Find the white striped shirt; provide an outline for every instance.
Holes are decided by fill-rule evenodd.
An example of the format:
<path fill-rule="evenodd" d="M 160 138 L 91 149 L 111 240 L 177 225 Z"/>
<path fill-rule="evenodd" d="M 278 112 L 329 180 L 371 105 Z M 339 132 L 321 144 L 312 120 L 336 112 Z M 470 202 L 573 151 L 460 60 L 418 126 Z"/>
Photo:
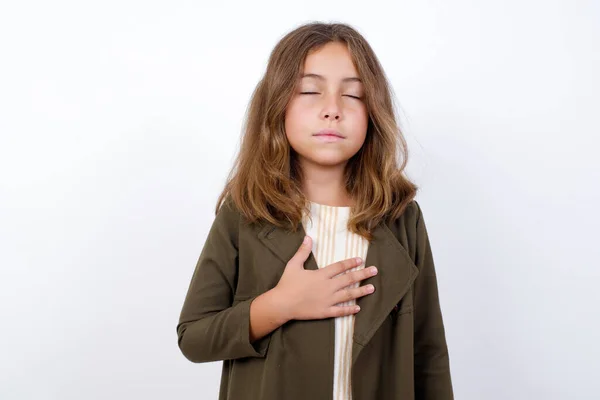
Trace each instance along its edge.
<path fill-rule="evenodd" d="M 366 239 L 348 230 L 347 223 L 351 207 L 331 206 L 310 202 L 312 222 L 305 213 L 302 221 L 305 231 L 312 239 L 312 250 L 319 268 L 322 268 L 335 262 L 354 257 L 361 257 L 363 261 L 361 265 L 353 268 L 347 272 L 358 270 L 365 267 L 364 263 L 369 243 Z M 354 323 L 355 315 L 349 315 L 335 318 L 335 341 L 333 383 L 333 400 L 351 400 L 351 370 Z M 338 305 L 351 305 L 356 304 L 355 299 Z M 357 287 L 361 283 L 357 282 L 350 287 Z"/>

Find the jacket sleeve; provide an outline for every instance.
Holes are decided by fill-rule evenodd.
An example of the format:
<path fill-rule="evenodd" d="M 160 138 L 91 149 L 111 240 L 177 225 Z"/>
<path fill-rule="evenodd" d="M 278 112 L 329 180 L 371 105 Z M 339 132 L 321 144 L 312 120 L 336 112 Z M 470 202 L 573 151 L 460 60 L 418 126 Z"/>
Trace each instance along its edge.
<path fill-rule="evenodd" d="M 416 235 L 417 233 L 415 263 L 420 272 L 414 283 L 414 328 L 415 400 L 453 400 L 453 392 L 449 362 L 449 357 L 440 305 L 434 261 L 425 222 L 420 206 L 415 202 L 417 210 Z"/>
<path fill-rule="evenodd" d="M 255 297 L 233 301 L 238 274 L 238 242 L 239 214 L 226 202 L 220 208 L 209 231 L 195 268 L 182 309 L 177 327 L 179 349 L 187 359 L 197 363 L 249 357 L 265 357 L 270 338 L 270 334 L 252 343 L 249 339 L 250 305 Z"/>

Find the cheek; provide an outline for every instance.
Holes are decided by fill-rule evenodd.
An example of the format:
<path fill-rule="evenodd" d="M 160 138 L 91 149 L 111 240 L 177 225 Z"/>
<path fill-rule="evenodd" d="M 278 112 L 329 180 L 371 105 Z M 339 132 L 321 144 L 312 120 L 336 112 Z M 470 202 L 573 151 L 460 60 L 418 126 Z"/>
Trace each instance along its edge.
<path fill-rule="evenodd" d="M 355 122 L 366 126 L 368 118 L 368 114 L 366 106 L 363 102 L 361 104 L 351 109 L 352 115 L 355 120 Z"/>
<path fill-rule="evenodd" d="M 366 137 L 366 132 L 368 125 L 368 120 L 369 118 L 365 107 L 359 108 L 352 110 L 351 117 L 351 125 L 353 130 L 356 137 Z"/>
<path fill-rule="evenodd" d="M 289 138 L 293 138 L 298 135 L 303 129 L 304 123 L 309 119 L 305 117 L 307 113 L 304 108 L 301 107 L 293 103 L 288 106 L 286 110 L 285 118 L 284 122 L 286 134 Z"/>

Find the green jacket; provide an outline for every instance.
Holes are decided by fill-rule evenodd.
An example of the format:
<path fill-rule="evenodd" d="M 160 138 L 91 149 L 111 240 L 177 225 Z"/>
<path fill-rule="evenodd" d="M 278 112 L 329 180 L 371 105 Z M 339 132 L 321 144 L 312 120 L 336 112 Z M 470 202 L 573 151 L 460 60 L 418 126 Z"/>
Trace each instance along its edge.
<path fill-rule="evenodd" d="M 333 399 L 334 318 L 306 321 L 292 320 L 254 343 L 249 342 L 249 307 L 255 297 L 276 286 L 288 261 L 299 248 L 305 233 L 301 223 L 296 234 L 269 224 L 252 225 L 244 224 L 241 214 L 229 203 L 225 203 L 216 216 L 196 265 L 183 306 L 177 328 L 179 347 L 186 358 L 197 363 L 223 360 L 219 400 L 316 400 Z M 353 400 L 395 399 L 400 400 L 452 400 L 453 396 L 448 352 L 440 307 L 434 261 L 420 205 L 414 199 L 399 218 L 389 223 L 381 222 L 374 230 L 365 261 L 366 266 L 376 265 L 378 274 L 361 282 L 361 286 L 372 282 L 376 292 L 356 299 L 362 310 L 355 315 L 351 380 Z M 318 269 L 313 253 L 304 264 L 306 269 Z"/>

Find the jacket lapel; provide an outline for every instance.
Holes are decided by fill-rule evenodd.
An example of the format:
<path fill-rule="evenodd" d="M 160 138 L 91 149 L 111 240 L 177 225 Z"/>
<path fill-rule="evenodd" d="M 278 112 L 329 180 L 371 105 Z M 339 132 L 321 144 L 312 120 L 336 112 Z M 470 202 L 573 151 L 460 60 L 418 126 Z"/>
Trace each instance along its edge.
<path fill-rule="evenodd" d="M 365 262 L 366 268 L 374 264 L 378 269 L 378 274 L 361 282 L 361 286 L 370 283 L 375 286 L 375 292 L 357 299 L 357 303 L 362 309 L 356 314 L 354 330 L 354 340 L 352 354 L 352 362 L 355 363 L 360 352 L 373 336 L 392 310 L 403 298 L 418 274 L 418 270 L 408 253 L 385 223 L 381 222 L 373 231 L 373 238 L 369 246 Z"/>
<path fill-rule="evenodd" d="M 360 285 L 373 284 L 376 292 L 356 299 L 361 309 L 355 316 L 352 358 L 354 364 L 361 350 L 365 346 L 393 309 L 401 300 L 408 291 L 411 285 L 418 274 L 418 270 L 407 251 L 401 244 L 383 220 L 373 229 L 373 238 L 369 245 L 365 262 L 366 267 L 374 265 L 378 268 L 378 274 L 361 282 Z M 259 231 L 258 236 L 261 242 L 286 264 L 300 246 L 306 233 L 301 222 L 294 233 L 270 224 L 264 225 Z M 304 265 L 305 269 L 316 270 L 319 269 L 312 251 Z"/>

